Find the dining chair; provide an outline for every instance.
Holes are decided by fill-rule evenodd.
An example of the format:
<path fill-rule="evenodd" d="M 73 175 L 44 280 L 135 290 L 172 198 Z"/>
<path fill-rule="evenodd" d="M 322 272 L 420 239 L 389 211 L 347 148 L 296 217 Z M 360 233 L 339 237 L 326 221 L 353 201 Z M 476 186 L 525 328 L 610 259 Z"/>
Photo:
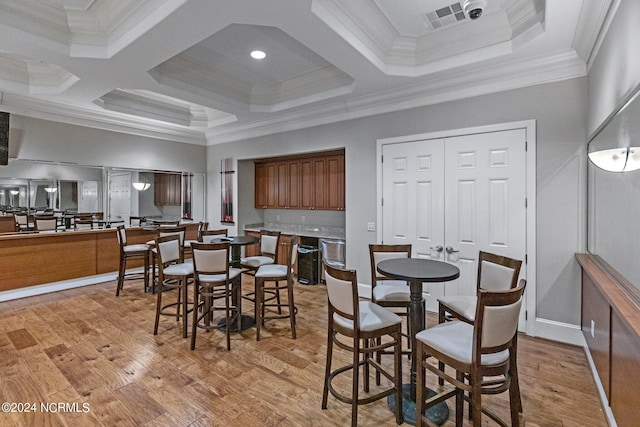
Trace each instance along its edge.
<path fill-rule="evenodd" d="M 477 293 L 481 290 L 503 290 L 514 288 L 517 284 L 522 261 L 488 252 L 480 251 L 478 257 L 477 288 Z M 470 324 L 474 324 L 478 296 L 477 295 L 468 295 L 446 296 L 438 299 L 439 313 L 439 324 L 449 320 L 456 319 Z M 443 384 L 443 380 L 441 378 L 438 383 Z"/>
<path fill-rule="evenodd" d="M 482 289 L 487 290 L 504 290 L 515 287 L 517 284 L 522 261 L 504 256 L 497 255 L 492 253 L 480 251 L 478 258 L 477 283 L 477 293 Z M 469 323 L 473 323 L 476 311 L 477 299 L 478 299 L 477 295 L 469 295 L 442 297 L 438 299 L 439 307 L 439 323 L 454 318 Z"/>
<path fill-rule="evenodd" d="M 383 275 L 377 271 L 377 266 L 379 262 L 389 259 L 402 258 L 410 258 L 412 251 L 412 244 L 369 244 L 371 276 L 372 301 L 384 307 L 402 310 L 400 311 L 394 311 L 399 315 L 407 318 L 406 324 L 408 330 L 403 334 L 407 339 L 407 349 L 403 350 L 403 354 L 411 354 L 411 333 L 410 322 L 408 321 L 410 305 L 410 291 L 408 283 L 403 280 L 392 279 Z M 424 298 L 422 302 L 424 308 Z"/>
<path fill-rule="evenodd" d="M 128 279 L 138 279 L 142 276 L 144 280 L 144 291 L 147 291 L 149 283 L 149 257 L 148 253 L 150 248 L 149 244 L 127 244 L 127 239 L 125 227 L 121 225 L 116 228 L 116 233 L 120 251 L 118 281 L 117 283 L 116 296 L 118 296 L 123 287 L 124 281 Z M 143 260 L 144 268 L 143 273 L 128 273 L 126 272 L 128 260 L 140 259 Z"/>
<path fill-rule="evenodd" d="M 78 219 L 74 221 L 74 229 L 79 230 L 90 230 L 94 228 L 94 225 L 93 220 L 82 220 Z"/>
<path fill-rule="evenodd" d="M 268 320 L 289 318 L 291 330 L 292 338 L 296 339 L 296 322 L 295 318 L 297 311 L 294 302 L 294 270 L 297 257 L 298 242 L 295 235 L 287 247 L 287 265 L 275 264 L 268 264 L 260 266 L 255 274 L 256 340 L 260 341 L 260 333 L 265 321 Z M 280 291 L 285 289 L 287 292 L 287 303 L 283 304 L 280 299 Z M 276 308 L 278 312 L 273 312 L 267 313 L 266 310 Z M 269 293 L 276 296 L 265 297 Z M 283 312 L 282 307 L 287 309 Z M 267 285 L 267 283 L 272 283 L 272 285 Z M 281 282 L 285 283 L 283 286 Z"/>
<path fill-rule="evenodd" d="M 143 222 L 144 224 L 145 218 L 142 216 L 130 216 L 129 221 L 129 225 L 133 227 L 138 227 L 142 225 Z"/>
<path fill-rule="evenodd" d="M 174 235 L 178 235 L 181 247 L 181 255 L 184 260 L 184 245 L 186 233 L 186 226 L 160 226 L 156 233 L 156 237 L 164 237 Z M 157 249 L 155 246 L 155 239 L 145 242 L 150 247 L 149 252 L 151 272 L 152 292 L 155 294 L 157 282 L 156 268 L 157 262 Z"/>
<path fill-rule="evenodd" d="M 191 243 L 201 241 L 199 240 L 201 232 L 208 230 L 208 224 L 210 223 L 201 221 L 198 224 L 197 235 L 196 233 L 196 238 L 195 240 L 191 239 L 185 239 L 184 244 L 185 258 L 187 254 L 191 255 Z"/>
<path fill-rule="evenodd" d="M 206 230 L 199 233 L 198 238 L 198 242 L 205 243 L 210 243 L 214 240 L 221 237 L 228 237 L 228 229 L 224 228 L 226 229 Z"/>
<path fill-rule="evenodd" d="M 58 223 L 58 219 L 52 215 L 48 216 L 42 215 L 34 216 L 34 229 L 37 231 L 56 231 Z"/>
<path fill-rule="evenodd" d="M 195 350 L 197 328 L 203 328 L 208 332 L 218 326 L 212 324 L 214 311 L 219 310 L 225 310 L 224 324 L 226 336 L 226 345 L 228 352 L 231 348 L 230 341 L 230 326 L 234 319 L 237 323 L 237 330 L 241 332 L 241 291 L 240 280 L 242 270 L 230 267 L 229 260 L 229 251 L 230 245 L 227 241 L 223 243 L 192 243 L 194 276 L 195 281 L 194 290 L 194 305 L 190 349 Z M 224 300 L 224 307 L 215 306 L 215 300 Z"/>
<path fill-rule="evenodd" d="M 26 213 L 14 213 L 14 219 L 15 231 L 28 231 L 34 229 L 33 218 Z"/>
<path fill-rule="evenodd" d="M 278 251 L 280 244 L 281 233 L 278 231 L 274 231 L 262 230 L 260 234 L 260 255 L 245 257 L 241 257 L 240 262 L 240 266 L 243 270 L 243 273 L 253 276 L 261 266 L 276 263 L 278 256 Z M 257 307 L 255 299 L 255 289 L 247 293 L 243 294 L 242 299 L 243 298 L 254 303 L 254 311 L 256 311 Z"/>
<path fill-rule="evenodd" d="M 157 336 L 159 323 L 160 315 L 174 316 L 177 322 L 182 319 L 183 338 L 187 337 L 188 314 L 193 308 L 193 303 L 188 301 L 188 286 L 189 280 L 194 278 L 194 267 L 192 263 L 185 263 L 183 253 L 180 246 L 180 236 L 176 234 L 155 238 L 155 246 L 158 262 L 158 278 L 157 297 L 154 330 L 153 334 Z M 176 302 L 163 305 L 162 300 L 164 290 L 177 289 Z"/>
<path fill-rule="evenodd" d="M 351 426 L 357 426 L 357 406 L 367 404 L 391 395 L 395 397 L 395 415 L 397 424 L 403 424 L 402 401 L 401 318 L 385 308 L 370 301 L 360 301 L 358 295 L 358 284 L 356 271 L 340 269 L 324 263 L 328 301 L 328 328 L 325 372 L 322 405 L 322 409 L 327 409 L 329 393 L 341 402 L 351 404 Z M 369 376 L 371 367 L 390 381 L 392 385 L 375 393 L 370 392 Z M 334 344 L 338 348 L 352 353 L 352 361 L 348 364 L 332 370 Z M 394 349 L 393 373 L 371 357 L 376 353 L 390 348 Z M 351 395 L 343 394 L 334 387 L 333 380 L 342 374 L 351 372 Z M 363 390 L 367 396 L 359 396 L 360 367 L 363 367 Z M 388 337 L 379 343 L 378 337 Z"/>
<path fill-rule="evenodd" d="M 456 426 L 462 426 L 463 414 L 463 403 L 466 399 L 470 404 L 472 423 L 474 427 L 481 426 L 483 413 L 502 426 L 509 425 L 492 411 L 482 404 L 482 394 L 498 394 L 509 390 L 511 426 L 519 426 L 522 422 L 522 407 L 517 368 L 517 328 L 523 293 L 527 282 L 522 278 L 517 287 L 504 290 L 479 290 L 474 324 L 458 320 L 438 324 L 416 334 L 417 357 L 418 367 L 416 382 L 416 426 L 421 426 L 428 421 L 424 415 L 426 409 L 435 404 L 455 396 Z M 437 375 L 441 379 L 452 385 L 453 389 L 445 389 L 434 396 L 427 399 L 425 387 L 427 369 Z M 432 358 L 455 370 L 455 377 L 437 364 L 431 362 Z"/>

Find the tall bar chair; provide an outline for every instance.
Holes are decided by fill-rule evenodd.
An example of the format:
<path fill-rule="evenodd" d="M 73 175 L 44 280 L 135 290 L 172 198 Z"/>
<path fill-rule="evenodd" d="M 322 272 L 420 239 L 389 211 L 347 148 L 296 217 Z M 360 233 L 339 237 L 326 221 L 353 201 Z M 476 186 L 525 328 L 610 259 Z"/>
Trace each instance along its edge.
<path fill-rule="evenodd" d="M 469 401 L 472 412 L 473 427 L 481 426 L 483 413 L 502 426 L 509 425 L 482 404 L 482 394 L 498 394 L 508 390 L 509 394 L 511 426 L 520 426 L 522 421 L 522 407 L 516 361 L 517 345 L 517 328 L 523 293 L 527 283 L 523 278 L 517 287 L 505 290 L 492 291 L 480 289 L 473 324 L 458 320 L 439 324 L 416 334 L 417 356 L 416 409 L 416 425 L 419 427 L 428 421 L 424 415 L 426 409 L 435 404 L 455 396 L 456 426 L 462 426 L 463 416 L 463 400 Z M 455 388 L 448 390 L 444 389 L 433 397 L 426 399 L 425 380 L 425 373 L 427 369 Z M 443 365 L 449 366 L 456 372 L 455 377 L 444 370 Z M 443 363 L 434 364 L 426 358 L 433 358 Z"/>
<path fill-rule="evenodd" d="M 255 294 L 256 316 L 256 340 L 259 341 L 261 329 L 266 320 L 281 319 L 289 318 L 291 330 L 292 338 L 296 339 L 296 325 L 295 316 L 297 312 L 294 302 L 294 268 L 297 257 L 298 247 L 297 238 L 293 237 L 290 244 L 287 247 L 287 265 L 275 264 L 268 264 L 260 266 L 255 274 Z M 279 295 L 280 291 L 286 289 L 287 293 L 287 304 L 282 304 L 279 298 L 273 303 L 274 298 L 265 299 L 266 293 L 271 293 Z M 278 313 L 267 313 L 265 309 L 276 308 Z M 281 308 L 287 308 L 284 313 Z M 267 283 L 273 283 L 268 286 Z M 284 285 L 280 283 L 284 281 Z"/>
<path fill-rule="evenodd" d="M 144 291 L 147 291 L 149 283 L 149 258 L 148 254 L 150 246 L 146 244 L 127 244 L 127 239 L 125 227 L 122 225 L 116 228 L 117 237 L 120 250 L 119 269 L 118 279 L 116 293 L 118 297 L 123 287 L 124 281 L 128 279 L 138 279 L 142 276 L 144 280 Z M 143 273 L 126 273 L 127 261 L 137 259 L 142 259 L 144 264 L 144 269 Z"/>
<path fill-rule="evenodd" d="M 246 257 L 242 257 L 240 261 L 240 266 L 243 270 L 243 273 L 253 276 L 261 266 L 276 263 L 278 256 L 278 252 L 280 244 L 280 239 L 281 233 L 278 231 L 274 231 L 262 230 L 260 234 L 260 255 Z M 253 291 L 243 294 L 242 298 L 254 302 L 254 314 L 256 313 L 257 307 L 255 299 L 255 288 Z M 280 302 L 280 301 L 278 292 L 272 296 Z"/>
<path fill-rule="evenodd" d="M 357 406 L 370 403 L 394 394 L 396 401 L 395 412 L 397 424 L 403 424 L 402 403 L 401 318 L 387 309 L 369 301 L 359 301 L 356 271 L 339 269 L 325 263 L 325 277 L 328 296 L 328 335 L 322 409 L 327 409 L 329 392 L 337 399 L 352 406 L 351 425 L 357 427 Z M 359 387 L 360 367 L 364 368 L 364 392 L 369 394 L 369 375 L 370 367 L 379 372 L 393 384 L 377 393 L 363 397 L 359 397 Z M 371 355 L 389 348 L 394 348 L 394 372 L 390 372 L 374 359 Z M 344 366 L 332 370 L 333 349 L 334 345 L 352 353 L 352 362 Z M 352 371 L 352 387 L 350 396 L 340 392 L 333 387 L 333 380 L 340 375 Z M 391 338 L 377 342 L 380 337 Z"/>
<path fill-rule="evenodd" d="M 157 336 L 160 316 L 161 315 L 175 316 L 177 322 L 182 319 L 183 338 L 187 337 L 188 325 L 188 314 L 193 308 L 189 309 L 189 305 L 194 306 L 188 302 L 188 286 L 189 280 L 194 278 L 194 268 L 192 263 L 185 263 L 183 253 L 180 247 L 180 236 L 175 234 L 156 238 L 155 242 L 155 246 L 158 262 L 158 279 L 157 298 L 154 330 L 153 334 Z M 163 305 L 162 303 L 163 291 L 168 290 L 177 289 L 176 302 Z"/>
<path fill-rule="evenodd" d="M 230 267 L 229 259 L 230 245 L 227 241 L 223 243 L 192 243 L 195 285 L 194 290 L 194 304 L 190 350 L 195 350 L 197 329 L 202 328 L 208 331 L 218 327 L 212 323 L 214 311 L 223 309 L 225 313 L 225 320 L 226 345 L 228 352 L 231 348 L 230 339 L 230 326 L 234 319 L 237 323 L 237 330 L 241 331 L 241 291 L 240 280 L 242 270 Z M 224 307 L 215 305 L 216 300 L 224 300 Z"/>
<path fill-rule="evenodd" d="M 160 226 L 157 231 L 156 237 L 163 237 L 175 235 L 179 236 L 181 248 L 181 253 L 184 259 L 184 247 L 186 232 L 186 226 L 170 226 Z M 155 294 L 157 282 L 156 268 L 157 262 L 157 250 L 155 246 L 155 239 L 146 242 L 150 249 L 149 252 L 149 262 L 151 269 L 152 292 Z"/>
<path fill-rule="evenodd" d="M 58 224 L 58 220 L 55 216 L 51 215 L 52 216 L 37 215 L 39 216 L 34 216 L 34 229 L 37 231 L 56 231 Z"/>
<path fill-rule="evenodd" d="M 410 306 L 410 291 L 408 283 L 402 280 L 391 279 L 381 274 L 377 271 L 377 266 L 379 262 L 389 259 L 402 258 L 410 258 L 412 251 L 412 244 L 369 244 L 371 276 L 372 301 L 384 307 L 392 309 L 399 315 L 408 319 Z M 410 327 L 410 323 L 407 319 L 407 332 L 403 334 L 407 339 L 407 349 L 403 350 L 403 354 L 411 354 L 410 346 L 412 333 Z M 422 302 L 424 308 L 424 298 Z"/>

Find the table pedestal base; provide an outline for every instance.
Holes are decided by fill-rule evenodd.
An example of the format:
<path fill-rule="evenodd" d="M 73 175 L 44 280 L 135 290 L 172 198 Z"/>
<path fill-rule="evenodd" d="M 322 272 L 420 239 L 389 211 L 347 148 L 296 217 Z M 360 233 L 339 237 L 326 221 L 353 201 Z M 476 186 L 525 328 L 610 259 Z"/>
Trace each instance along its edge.
<path fill-rule="evenodd" d="M 403 412 L 404 422 L 412 425 L 416 425 L 416 406 L 415 402 L 411 400 L 410 394 L 411 384 L 403 384 L 402 388 L 403 396 Z M 442 402 L 427 409 L 426 414 L 427 418 L 432 422 L 438 425 L 443 425 L 449 416 L 449 409 L 445 402 Z M 390 409 L 395 413 L 396 403 L 394 394 L 387 397 L 387 402 Z M 427 389 L 427 398 L 434 396 L 436 392 L 430 389 Z"/>
<path fill-rule="evenodd" d="M 241 330 L 243 331 L 252 327 L 255 325 L 255 319 L 251 316 L 245 315 L 241 315 Z M 221 318 L 217 325 L 218 329 L 225 331 L 226 329 L 226 318 Z M 237 327 L 237 323 L 235 318 L 230 326 L 230 332 L 238 332 Z"/>

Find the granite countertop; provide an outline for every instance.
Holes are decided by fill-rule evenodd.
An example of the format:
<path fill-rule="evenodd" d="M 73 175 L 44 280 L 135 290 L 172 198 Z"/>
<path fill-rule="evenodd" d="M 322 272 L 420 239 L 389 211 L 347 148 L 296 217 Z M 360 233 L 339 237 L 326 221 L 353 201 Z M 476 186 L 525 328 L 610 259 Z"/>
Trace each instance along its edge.
<path fill-rule="evenodd" d="M 259 232 L 262 230 L 275 231 L 279 231 L 284 234 L 309 237 L 345 240 L 345 228 L 309 225 L 291 224 L 261 223 L 259 224 L 247 224 L 244 228 L 245 231 L 252 231 Z"/>

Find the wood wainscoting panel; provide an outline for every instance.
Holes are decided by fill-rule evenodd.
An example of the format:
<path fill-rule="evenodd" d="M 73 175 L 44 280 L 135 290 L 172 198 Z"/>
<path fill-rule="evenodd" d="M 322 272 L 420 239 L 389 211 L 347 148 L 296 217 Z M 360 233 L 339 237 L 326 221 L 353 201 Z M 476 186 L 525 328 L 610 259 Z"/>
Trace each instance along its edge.
<path fill-rule="evenodd" d="M 61 232 L 48 234 L 34 234 L 3 237 L 0 241 L 0 291 L 15 289 L 36 285 L 89 276 L 97 274 L 96 267 L 96 241 L 95 232 Z"/>
<path fill-rule="evenodd" d="M 602 293 L 589 274 L 583 271 L 582 286 L 582 331 L 586 341 L 604 390 L 608 399 L 610 399 L 610 374 L 609 370 L 610 346 L 610 306 Z M 592 321 L 594 325 L 593 336 L 591 332 Z"/>
<path fill-rule="evenodd" d="M 630 331 L 627 326 L 615 312 L 611 318 L 612 338 L 611 345 L 612 349 L 611 358 L 611 385 L 610 404 L 615 415 L 617 426 L 622 427 L 628 427 L 637 426 L 640 421 L 640 407 L 639 403 L 640 389 L 640 339 L 634 331 Z"/>

